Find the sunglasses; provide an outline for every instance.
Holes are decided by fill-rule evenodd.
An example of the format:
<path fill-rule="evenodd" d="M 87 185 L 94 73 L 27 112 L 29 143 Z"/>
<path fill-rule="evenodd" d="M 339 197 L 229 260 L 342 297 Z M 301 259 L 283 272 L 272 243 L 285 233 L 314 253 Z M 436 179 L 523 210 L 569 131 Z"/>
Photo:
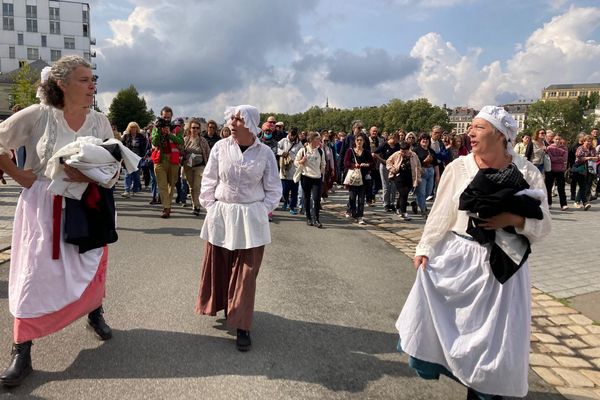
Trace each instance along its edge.
<path fill-rule="evenodd" d="M 194 130 L 198 130 L 201 128 L 199 127 L 192 127 L 190 129 Z"/>

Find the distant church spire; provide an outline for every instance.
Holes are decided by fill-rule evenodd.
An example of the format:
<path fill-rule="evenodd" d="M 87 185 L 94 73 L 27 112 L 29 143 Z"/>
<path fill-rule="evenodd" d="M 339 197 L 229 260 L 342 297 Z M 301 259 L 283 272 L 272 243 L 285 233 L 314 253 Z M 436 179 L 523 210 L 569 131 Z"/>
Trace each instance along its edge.
<path fill-rule="evenodd" d="M 328 100 L 328 96 L 326 99 L 326 104 L 325 108 L 328 109 L 329 107 Z"/>

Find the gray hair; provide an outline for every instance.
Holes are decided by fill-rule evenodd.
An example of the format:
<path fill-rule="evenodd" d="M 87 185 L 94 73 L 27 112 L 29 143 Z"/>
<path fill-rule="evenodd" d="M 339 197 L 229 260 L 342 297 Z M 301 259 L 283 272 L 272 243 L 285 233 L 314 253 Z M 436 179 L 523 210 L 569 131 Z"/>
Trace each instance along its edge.
<path fill-rule="evenodd" d="M 55 107 L 60 108 L 64 107 L 64 94 L 62 90 L 58 85 L 59 81 L 64 82 L 68 82 L 72 73 L 77 67 L 82 66 L 91 69 L 91 64 L 81 56 L 69 55 L 61 58 L 52 65 L 47 81 L 40 83 L 41 95 L 43 101 Z"/>

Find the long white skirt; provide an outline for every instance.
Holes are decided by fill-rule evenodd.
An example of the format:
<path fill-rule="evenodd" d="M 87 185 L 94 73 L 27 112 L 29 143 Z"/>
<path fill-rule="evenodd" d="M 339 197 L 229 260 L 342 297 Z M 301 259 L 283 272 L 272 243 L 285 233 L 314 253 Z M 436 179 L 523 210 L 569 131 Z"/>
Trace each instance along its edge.
<path fill-rule="evenodd" d="M 97 272 L 104 249 L 99 247 L 79 255 L 78 246 L 66 243 L 63 239 L 63 220 L 61 224 L 60 258 L 52 261 L 52 242 L 53 194 L 48 191 L 49 180 L 37 180 L 30 189 L 23 189 L 17 204 L 13 228 L 9 282 L 9 308 L 13 316 L 20 318 L 35 318 L 54 312 L 79 299 Z"/>
<path fill-rule="evenodd" d="M 465 385 L 482 393 L 507 396 L 524 397 L 528 390 L 528 377 L 531 300 L 529 269 L 526 264 L 503 285 L 495 279 L 489 263 L 489 248 L 449 232 L 435 247 L 426 270 L 419 269 L 416 280 L 396 323 L 399 333 L 402 350 L 413 357 L 444 366 Z"/>

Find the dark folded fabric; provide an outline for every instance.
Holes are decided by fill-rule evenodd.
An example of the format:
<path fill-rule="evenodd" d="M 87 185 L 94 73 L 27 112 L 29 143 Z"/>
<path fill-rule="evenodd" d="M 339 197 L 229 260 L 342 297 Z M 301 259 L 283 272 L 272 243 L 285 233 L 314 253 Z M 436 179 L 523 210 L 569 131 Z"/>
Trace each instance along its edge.
<path fill-rule="evenodd" d="M 100 187 L 95 184 L 90 183 L 81 200 L 65 198 L 65 211 L 64 236 L 65 242 L 79 246 L 79 253 L 84 253 L 92 249 L 102 247 L 118 240 L 115 223 L 115 209 L 114 198 L 112 190 Z"/>
<path fill-rule="evenodd" d="M 516 235 L 527 244 L 527 248 L 518 265 L 495 243 L 496 231 L 479 228 L 482 218 L 489 218 L 504 212 L 509 212 L 527 218 L 543 219 L 540 201 L 527 195 L 514 195 L 519 192 L 530 187 L 517 167 L 512 164 L 501 170 L 490 168 L 480 169 L 471 182 L 460 196 L 458 209 L 477 214 L 479 218 L 470 217 L 466 231 L 470 235 L 481 245 L 492 244 L 490 256 L 490 262 L 494 275 L 499 282 L 504 283 L 523 265 L 531 251 L 529 241 L 525 236 L 517 234 L 514 227 L 506 227 L 503 231 Z"/>

